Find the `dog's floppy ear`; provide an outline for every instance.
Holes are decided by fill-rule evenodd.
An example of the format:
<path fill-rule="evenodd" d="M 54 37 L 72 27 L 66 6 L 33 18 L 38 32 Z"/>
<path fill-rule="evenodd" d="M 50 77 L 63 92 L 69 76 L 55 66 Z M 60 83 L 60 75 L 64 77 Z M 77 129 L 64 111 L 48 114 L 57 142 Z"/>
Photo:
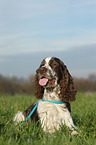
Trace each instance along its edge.
<path fill-rule="evenodd" d="M 39 85 L 39 82 L 37 73 L 36 71 L 35 80 L 35 92 L 36 98 L 41 99 L 42 99 L 44 92 L 44 88 L 43 87 Z"/>
<path fill-rule="evenodd" d="M 61 79 L 59 83 L 60 83 L 60 89 L 61 93 L 60 91 L 60 97 L 62 101 L 67 101 L 67 102 L 75 100 L 75 96 L 77 91 L 76 92 L 76 88 L 74 82 L 74 81 L 67 68 L 63 63 L 61 63 L 60 72 L 61 70 L 61 75 L 62 75 Z"/>

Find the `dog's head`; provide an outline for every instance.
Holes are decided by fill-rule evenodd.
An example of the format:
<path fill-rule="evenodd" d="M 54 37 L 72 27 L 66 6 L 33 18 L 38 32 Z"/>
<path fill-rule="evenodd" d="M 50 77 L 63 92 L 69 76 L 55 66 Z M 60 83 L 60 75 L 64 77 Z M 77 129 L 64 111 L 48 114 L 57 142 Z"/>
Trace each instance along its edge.
<path fill-rule="evenodd" d="M 60 94 L 59 96 L 61 101 L 71 101 L 75 99 L 76 91 L 76 90 L 73 79 L 70 74 L 68 70 L 67 69 L 67 68 L 61 60 L 55 57 L 48 57 L 44 59 L 41 63 L 39 68 L 37 69 L 35 77 L 35 93 L 37 98 L 41 98 L 43 97 L 44 89 L 48 89 L 49 88 L 50 90 L 54 89 L 58 84 L 60 87 Z M 51 88 L 53 89 L 50 89 Z"/>

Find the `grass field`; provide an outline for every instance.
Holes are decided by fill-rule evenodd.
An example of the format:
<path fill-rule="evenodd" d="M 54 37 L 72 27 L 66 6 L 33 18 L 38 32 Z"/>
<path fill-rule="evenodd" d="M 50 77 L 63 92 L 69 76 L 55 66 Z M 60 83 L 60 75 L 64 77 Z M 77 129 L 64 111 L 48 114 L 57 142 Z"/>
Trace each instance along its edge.
<path fill-rule="evenodd" d="M 32 124 L 24 124 L 23 126 L 19 127 L 19 125 L 17 126 L 15 126 L 13 122 L 13 118 L 15 114 L 18 110 L 22 111 L 26 109 L 28 107 L 34 102 L 37 100 L 32 96 L 26 95 L 4 96 L 0 96 L 0 145 L 18 145 L 18 144 L 22 145 L 26 145 L 30 144 L 35 145 L 60 145 L 96 145 L 96 94 L 91 94 L 79 93 L 78 92 L 76 101 L 71 103 L 72 112 L 71 115 L 74 121 L 74 122 L 78 127 L 78 129 L 79 135 L 73 136 L 71 136 L 69 131 L 64 128 L 66 127 L 63 126 L 60 131 L 56 131 L 56 132 L 50 135 L 46 134 L 43 133 L 42 129 L 38 128 L 34 122 L 33 126 Z"/>

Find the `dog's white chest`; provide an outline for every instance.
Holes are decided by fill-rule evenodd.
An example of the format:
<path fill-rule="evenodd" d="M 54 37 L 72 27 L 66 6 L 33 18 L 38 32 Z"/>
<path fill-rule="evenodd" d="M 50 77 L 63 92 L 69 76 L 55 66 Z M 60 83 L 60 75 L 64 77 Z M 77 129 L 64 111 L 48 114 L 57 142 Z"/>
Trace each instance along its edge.
<path fill-rule="evenodd" d="M 60 126 L 62 122 L 64 124 L 66 120 L 66 118 L 65 120 L 67 114 L 69 117 L 69 112 L 64 105 L 65 104 L 55 104 L 48 102 L 40 100 L 38 105 L 37 109 L 41 123 L 42 127 L 45 132 L 47 131 L 50 132 L 54 132 L 56 128 L 57 130 L 61 127 Z"/>

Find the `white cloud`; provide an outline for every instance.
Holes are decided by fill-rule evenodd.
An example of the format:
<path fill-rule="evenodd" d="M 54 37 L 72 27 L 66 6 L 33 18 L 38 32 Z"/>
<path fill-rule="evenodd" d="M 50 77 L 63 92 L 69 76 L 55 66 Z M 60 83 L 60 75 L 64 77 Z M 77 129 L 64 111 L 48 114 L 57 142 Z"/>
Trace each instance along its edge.
<path fill-rule="evenodd" d="M 81 15 L 79 15 L 85 11 L 87 13 L 92 11 L 92 7 L 91 6 L 90 11 L 87 6 L 93 5 L 93 7 L 96 3 L 96 1 L 94 0 L 91 1 L 87 0 L 84 1 L 82 0 L 78 2 L 76 0 L 70 1 L 72 0 L 62 0 L 58 1 L 58 0 L 47 1 L 41 0 L 42 1 L 36 0 L 37 1 L 29 0 L 28 1 L 22 0 L 16 0 L 12 1 L 6 0 L 1 0 L 0 3 L 0 12 L 1 16 L 0 17 L 4 21 L 1 21 L 0 40 L 0 55 L 13 55 L 23 53 L 29 53 L 39 51 L 52 51 L 69 50 L 74 47 L 79 46 L 95 44 L 96 42 L 96 32 L 95 19 L 93 23 L 89 18 L 88 21 L 90 24 L 86 22 L 86 17 L 91 17 L 91 14 L 86 16 L 85 14 Z M 85 6 L 84 9 L 81 8 Z M 95 16 L 95 12 L 94 10 L 94 14 Z M 35 18 L 39 16 L 39 18 Z M 58 17 L 61 16 L 61 18 Z M 79 6 L 79 11 L 78 9 Z"/>
<path fill-rule="evenodd" d="M 30 0 L 26 1 L 22 0 L 16 0 L 12 1 L 4 0 L 5 1 L 0 1 L 0 6 L 1 4 L 0 9 L 1 17 L 4 18 L 4 16 L 7 20 L 9 19 L 10 21 L 10 19 L 14 20 L 19 19 L 19 20 L 24 19 L 35 18 L 39 16 L 46 16 L 48 13 L 48 15 L 57 14 L 65 14 L 66 16 L 66 13 L 70 13 L 71 10 L 71 13 L 74 13 L 74 9 L 72 8 L 76 8 L 77 11 L 78 7 L 80 7 L 79 11 L 86 11 L 86 9 L 82 9 L 81 10 L 82 6 L 86 6 L 87 8 L 87 5 L 95 5 L 96 3 L 96 1 L 92 0 L 91 1 L 91 2 L 87 0 L 86 1 L 82 1 L 82 0 L 79 2 L 75 1 L 77 0 L 70 1 L 72 0 L 64 0 L 66 1 L 62 0 L 58 1 L 58 0 L 47 1 L 43 0 L 38 0 L 34 1 Z M 75 15 L 77 14 L 76 12 Z"/>
<path fill-rule="evenodd" d="M 57 12 L 58 1 L 48 1 L 40 0 L 42 1 L 36 0 L 37 1 L 27 0 L 29 1 L 20 0 L 8 1 L 6 0 L 6 3 L 5 1 L 0 2 L 1 6 L 0 7 L 0 12 L 2 13 L 1 17 L 3 17 L 3 16 L 7 18 L 15 20 L 18 19 L 24 19 L 28 18 L 27 19 L 35 17 L 42 15 L 49 14 L 51 13 L 56 9 Z"/>
<path fill-rule="evenodd" d="M 42 32 L 33 32 L 33 36 L 30 34 L 23 33 L 19 34 L 13 34 L 0 36 L 0 55 L 14 55 L 24 53 L 29 53 L 41 51 L 56 51 L 65 50 L 69 50 L 75 47 L 75 48 L 79 46 L 80 47 L 81 45 L 81 47 L 85 45 L 89 45 L 96 44 L 96 31 L 88 30 L 90 31 L 85 30 L 83 31 L 82 29 L 82 33 L 84 33 L 77 36 L 77 37 L 73 35 L 73 38 L 72 36 L 66 37 L 67 36 L 62 36 L 62 38 L 56 37 L 58 38 L 53 37 L 47 38 L 46 39 L 45 34 L 42 36 Z M 39 38 L 34 38 L 35 34 L 36 36 L 40 35 Z M 58 37 L 58 33 L 57 31 L 57 35 Z M 77 30 L 72 30 L 75 31 Z M 42 37 L 40 37 L 41 35 Z"/>

